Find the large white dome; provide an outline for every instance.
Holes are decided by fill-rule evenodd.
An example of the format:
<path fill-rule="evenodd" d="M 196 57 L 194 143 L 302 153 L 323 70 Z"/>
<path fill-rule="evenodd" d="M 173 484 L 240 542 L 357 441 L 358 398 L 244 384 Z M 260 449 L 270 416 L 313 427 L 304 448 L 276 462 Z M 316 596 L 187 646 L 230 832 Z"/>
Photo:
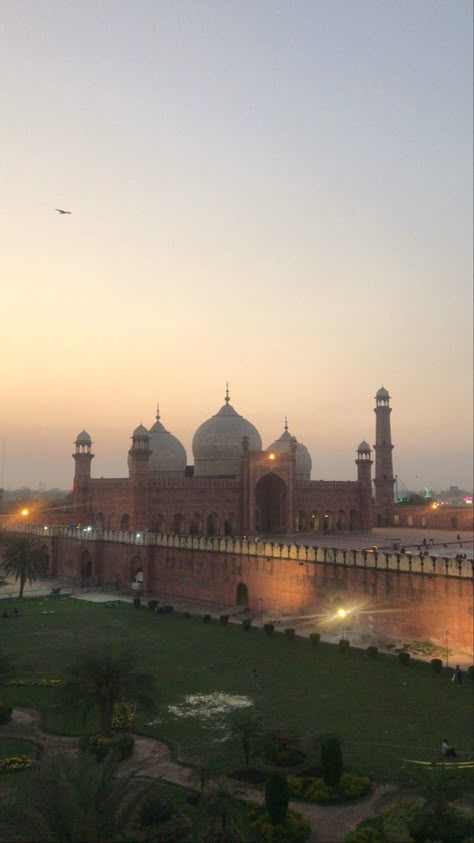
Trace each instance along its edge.
<path fill-rule="evenodd" d="M 162 479 L 176 477 L 184 477 L 185 473 L 187 459 L 185 450 L 181 442 L 168 431 L 164 427 L 160 421 L 160 415 L 158 410 L 155 422 L 148 432 L 149 438 L 149 447 L 152 452 L 148 465 L 150 474 L 155 477 Z M 130 456 L 129 458 L 129 470 L 130 468 Z"/>
<path fill-rule="evenodd" d="M 310 480 L 312 467 L 312 460 L 309 452 L 305 445 L 296 440 L 296 476 L 297 480 Z M 292 441 L 294 441 L 294 437 L 289 433 L 286 420 L 283 434 L 267 448 L 267 452 L 288 452 Z"/>
<path fill-rule="evenodd" d="M 195 432 L 192 445 L 195 466 L 194 477 L 219 476 L 237 476 L 240 471 L 240 460 L 243 453 L 242 442 L 244 436 L 248 437 L 250 450 L 262 451 L 262 441 L 257 429 L 248 421 L 237 413 L 229 403 L 230 399 L 227 391 L 224 404 L 216 415 L 205 421 Z"/>

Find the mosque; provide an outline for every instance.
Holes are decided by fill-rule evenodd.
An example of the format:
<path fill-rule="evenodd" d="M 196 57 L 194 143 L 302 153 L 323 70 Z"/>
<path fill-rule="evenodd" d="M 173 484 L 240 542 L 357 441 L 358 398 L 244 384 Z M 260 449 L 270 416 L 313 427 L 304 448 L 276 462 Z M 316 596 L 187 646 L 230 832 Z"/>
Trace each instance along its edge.
<path fill-rule="evenodd" d="M 158 410 L 155 422 L 149 430 L 140 424 L 133 432 L 128 457 L 129 477 L 119 479 L 91 478 L 92 439 L 84 429 L 76 438 L 75 467 L 73 499 L 75 516 L 81 523 L 109 530 L 137 531 L 148 530 L 161 533 L 212 537 L 335 531 L 366 530 L 375 524 L 389 524 L 392 516 L 394 483 L 390 423 L 390 395 L 383 386 L 375 395 L 376 434 L 374 496 L 372 486 L 372 453 L 369 444 L 363 440 L 357 448 L 357 476 L 355 480 L 341 481 L 311 480 L 312 461 L 308 449 L 290 434 L 286 420 L 281 436 L 264 450 L 257 428 L 237 412 L 231 404 L 227 387 L 224 404 L 217 413 L 202 423 L 195 432 L 192 444 L 194 465 L 187 465 L 186 451 L 180 441 L 164 427 Z"/>

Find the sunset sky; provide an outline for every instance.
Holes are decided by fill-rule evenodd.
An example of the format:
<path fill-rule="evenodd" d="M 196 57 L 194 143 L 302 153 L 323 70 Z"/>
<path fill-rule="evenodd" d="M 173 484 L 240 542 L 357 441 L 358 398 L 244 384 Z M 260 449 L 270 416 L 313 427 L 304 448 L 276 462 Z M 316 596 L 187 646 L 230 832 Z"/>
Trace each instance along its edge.
<path fill-rule="evenodd" d="M 0 0 L 1 147 L 0 238 L 2 324 L 0 342 L 3 387 L 0 408 L 1 486 L 72 486 L 73 440 L 84 427 L 94 440 L 93 476 L 125 476 L 130 433 L 139 422 L 151 427 L 159 401 L 163 424 L 183 441 L 191 464 L 193 431 L 223 404 L 227 380 L 233 407 L 258 427 L 265 447 L 282 433 L 286 414 L 290 431 L 310 449 L 314 479 L 356 479 L 355 448 L 362 439 L 374 444 L 374 394 L 382 384 L 391 391 L 395 473 L 411 488 L 472 485 L 472 0 L 100 0 Z M 71 210 L 61 217 L 54 208 Z"/>

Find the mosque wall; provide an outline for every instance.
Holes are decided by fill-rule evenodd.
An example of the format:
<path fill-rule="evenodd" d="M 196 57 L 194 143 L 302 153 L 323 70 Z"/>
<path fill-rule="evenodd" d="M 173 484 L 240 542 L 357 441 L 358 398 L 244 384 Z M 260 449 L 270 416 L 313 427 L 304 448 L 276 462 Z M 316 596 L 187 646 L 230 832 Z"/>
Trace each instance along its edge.
<path fill-rule="evenodd" d="M 443 644 L 448 630 L 450 646 L 471 651 L 473 636 L 473 585 L 471 561 L 428 557 L 416 557 L 402 554 L 358 552 L 248 541 L 167 536 L 136 538 L 127 533 L 107 535 L 107 531 L 91 533 L 50 528 L 56 535 L 42 537 L 50 550 L 51 574 L 68 577 L 79 584 L 86 562 L 90 562 L 90 582 L 108 584 L 119 590 L 129 590 L 139 570 L 143 572 L 144 593 L 158 594 L 169 602 L 178 597 L 198 602 L 207 602 L 230 608 L 237 604 L 239 586 L 245 586 L 249 607 L 257 614 L 262 600 L 265 611 L 276 610 L 290 617 L 305 614 L 321 616 L 319 624 L 333 624 L 337 607 L 352 609 L 350 625 L 362 628 L 376 638 L 380 636 L 401 642 L 430 640 L 439 645 Z"/>

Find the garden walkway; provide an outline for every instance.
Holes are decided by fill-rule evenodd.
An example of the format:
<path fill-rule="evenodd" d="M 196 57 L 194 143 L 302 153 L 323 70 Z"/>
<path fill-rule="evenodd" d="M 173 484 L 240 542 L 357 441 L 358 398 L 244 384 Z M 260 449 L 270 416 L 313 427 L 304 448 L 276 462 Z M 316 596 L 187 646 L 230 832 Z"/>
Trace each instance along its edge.
<path fill-rule="evenodd" d="M 321 806 L 295 800 L 290 803 L 291 808 L 304 816 L 312 828 L 310 843 L 343 843 L 348 833 L 352 830 L 364 819 L 373 815 L 375 806 L 383 795 L 390 791 L 391 786 L 376 787 L 370 796 L 353 804 L 333 806 Z M 133 756 L 120 765 L 124 773 L 134 773 L 141 777 L 162 780 L 192 790 L 199 791 L 201 787 L 198 773 L 194 768 L 172 761 L 168 746 L 154 738 L 134 735 L 135 743 Z M 54 735 L 43 731 L 40 726 L 40 714 L 37 710 L 17 707 L 13 712 L 11 722 L 2 727 L 1 738 L 19 738 L 31 740 L 44 752 L 77 752 L 77 738 Z M 235 791 L 238 798 L 261 804 L 265 801 L 263 793 L 238 781 L 229 779 L 229 783 Z M 206 790 L 216 786 L 216 781 L 211 780 L 206 783 Z"/>

